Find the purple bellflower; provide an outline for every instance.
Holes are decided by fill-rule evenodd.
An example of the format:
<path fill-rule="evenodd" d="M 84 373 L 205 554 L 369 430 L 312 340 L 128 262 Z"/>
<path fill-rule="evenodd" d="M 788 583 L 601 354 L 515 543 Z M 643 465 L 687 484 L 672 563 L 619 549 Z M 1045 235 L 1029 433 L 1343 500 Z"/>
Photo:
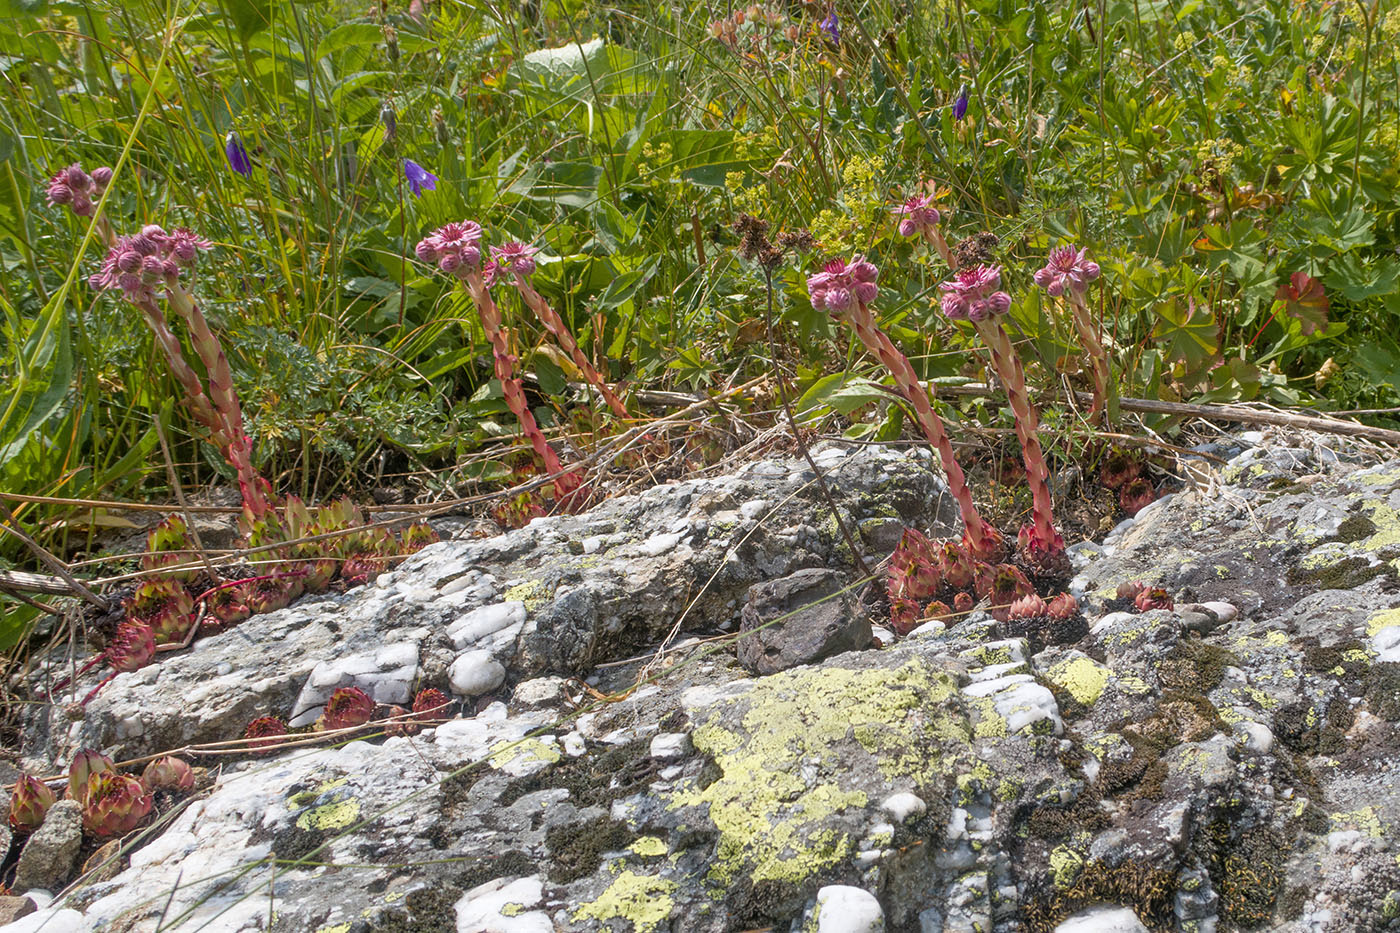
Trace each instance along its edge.
<path fill-rule="evenodd" d="M 225 154 L 232 170 L 245 177 L 251 177 L 253 167 L 246 149 L 239 136 L 236 132 L 231 131 L 227 134 L 225 142 Z"/>
<path fill-rule="evenodd" d="M 819 26 L 828 41 L 834 46 L 840 46 L 840 23 L 834 9 L 829 11 L 825 18 L 820 22 Z"/>
<path fill-rule="evenodd" d="M 416 197 L 421 197 L 423 190 L 435 190 L 437 177 L 412 160 L 406 159 L 403 162 L 403 172 L 412 193 Z"/>

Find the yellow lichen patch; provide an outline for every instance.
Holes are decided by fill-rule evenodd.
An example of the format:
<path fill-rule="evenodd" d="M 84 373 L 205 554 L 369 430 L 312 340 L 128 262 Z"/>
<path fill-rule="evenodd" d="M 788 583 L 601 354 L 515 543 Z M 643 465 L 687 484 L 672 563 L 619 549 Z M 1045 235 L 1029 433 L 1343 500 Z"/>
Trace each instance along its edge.
<path fill-rule="evenodd" d="M 1355 829 L 1372 838 L 1383 838 L 1385 834 L 1384 826 L 1376 813 L 1375 807 L 1369 805 L 1353 811 L 1330 814 L 1331 830 Z"/>
<path fill-rule="evenodd" d="M 1376 551 L 1393 548 L 1400 545 L 1400 515 L 1383 500 L 1366 500 L 1361 506 L 1375 526 L 1375 533 L 1357 543 L 1360 548 L 1370 551 Z"/>
<path fill-rule="evenodd" d="M 537 763 L 552 764 L 561 760 L 562 754 L 556 745 L 537 738 L 528 738 L 517 741 L 505 743 L 492 753 L 489 760 L 492 768 L 499 770 L 514 762 L 521 761 L 524 765 Z"/>
<path fill-rule="evenodd" d="M 867 793 L 841 786 L 854 757 L 865 753 L 886 778 L 912 777 L 932 784 L 961 769 L 941 745 L 967 745 L 967 725 L 944 704 L 956 693 L 956 685 L 947 675 L 931 672 L 922 662 L 912 661 L 897 669 L 852 670 L 840 668 L 778 674 L 762 680 L 742 695 L 708 706 L 709 721 L 698 724 L 691 736 L 697 749 L 713 758 L 722 775 L 702 790 L 693 785 L 674 794 L 670 808 L 704 807 L 720 834 L 710 880 L 724 886 L 742 873 L 755 882 L 766 880 L 801 882 L 848 857 L 856 842 L 848 833 L 832 827 L 835 815 L 868 805 Z M 724 714 L 736 707 L 742 710 L 740 727 L 724 726 Z"/>
<path fill-rule="evenodd" d="M 543 582 L 531 579 L 510 588 L 504 593 L 502 598 L 504 602 L 517 601 L 522 602 L 528 611 L 533 611 L 545 602 L 548 597 Z"/>
<path fill-rule="evenodd" d="M 332 780 L 324 781 L 312 790 L 302 791 L 295 794 L 288 798 L 288 805 L 293 808 L 301 808 L 309 806 L 320 796 L 327 793 L 348 783 L 348 776 Z"/>
<path fill-rule="evenodd" d="M 1376 635 L 1382 630 L 1393 626 L 1400 625 L 1400 608 L 1382 611 L 1369 617 L 1366 624 L 1366 633 L 1369 638 Z"/>
<path fill-rule="evenodd" d="M 1051 668 L 1046 675 L 1048 680 L 1067 691 L 1077 701 L 1086 706 L 1091 706 L 1099 699 L 1110 677 L 1110 671 L 1086 657 L 1080 657 L 1062 662 Z"/>
<path fill-rule="evenodd" d="M 658 929 L 669 917 L 674 904 L 672 895 L 678 885 L 674 882 L 652 876 L 637 875 L 630 871 L 623 871 L 595 901 L 581 905 L 571 917 L 576 921 L 591 919 L 603 922 L 614 919 L 631 921 L 634 933 L 649 933 Z"/>
<path fill-rule="evenodd" d="M 351 921 L 346 923 L 329 925 L 319 928 L 315 933 L 348 933 L 352 925 Z"/>
<path fill-rule="evenodd" d="M 1051 874 L 1057 887 L 1065 887 L 1072 883 L 1078 876 L 1084 865 L 1084 858 L 1079 852 L 1067 845 L 1060 845 L 1051 852 L 1048 860 Z"/>
<path fill-rule="evenodd" d="M 1352 478 L 1368 486 L 1389 486 L 1400 482 L 1400 470 L 1379 469 L 1354 475 Z"/>
<path fill-rule="evenodd" d="M 1121 691 L 1135 695 L 1145 695 L 1151 692 L 1153 688 L 1145 681 L 1135 676 L 1118 674 L 1114 675 L 1115 683 Z"/>
<path fill-rule="evenodd" d="M 658 857 L 666 854 L 668 850 L 666 842 L 657 836 L 641 836 L 628 847 L 634 853 L 645 858 Z"/>
<path fill-rule="evenodd" d="M 1275 647 L 1286 646 L 1289 642 L 1287 635 L 1282 632 L 1274 630 L 1269 632 L 1265 635 L 1263 640 L 1267 645 Z"/>
<path fill-rule="evenodd" d="M 342 829 L 356 823 L 360 813 L 360 803 L 355 797 L 348 798 L 313 808 L 300 815 L 296 821 L 296 825 L 303 830 L 327 830 Z"/>

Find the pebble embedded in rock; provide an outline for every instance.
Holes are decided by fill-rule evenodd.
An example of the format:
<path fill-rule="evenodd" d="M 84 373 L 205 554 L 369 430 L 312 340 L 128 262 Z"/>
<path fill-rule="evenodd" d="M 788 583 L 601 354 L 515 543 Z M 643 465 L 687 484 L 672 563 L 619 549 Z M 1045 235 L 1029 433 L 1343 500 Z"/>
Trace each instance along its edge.
<path fill-rule="evenodd" d="M 662 733 L 653 737 L 650 744 L 650 757 L 655 758 L 665 759 L 685 757 L 692 749 L 690 734 L 684 733 Z"/>
<path fill-rule="evenodd" d="M 1054 928 L 1054 933 L 1150 933 L 1130 908 L 1106 905 L 1099 905 L 1075 914 L 1062 922 Z"/>
<path fill-rule="evenodd" d="M 38 909 L 34 902 L 27 897 L 19 896 L 5 895 L 0 897 L 0 928 L 34 912 Z"/>
<path fill-rule="evenodd" d="M 815 920 L 804 925 L 804 933 L 883 933 L 885 926 L 883 909 L 875 896 L 860 888 L 842 885 L 831 885 L 819 889 L 816 899 Z"/>
<path fill-rule="evenodd" d="M 903 824 L 911 818 L 921 817 L 927 811 L 927 805 L 919 796 L 908 792 L 902 792 L 891 795 L 880 804 L 882 810 L 889 815 L 892 820 L 899 824 Z"/>
<path fill-rule="evenodd" d="M 487 651 L 478 649 L 463 653 L 452 664 L 448 672 L 448 678 L 452 691 L 459 695 L 470 697 L 479 696 L 493 691 L 505 681 L 506 669 Z"/>

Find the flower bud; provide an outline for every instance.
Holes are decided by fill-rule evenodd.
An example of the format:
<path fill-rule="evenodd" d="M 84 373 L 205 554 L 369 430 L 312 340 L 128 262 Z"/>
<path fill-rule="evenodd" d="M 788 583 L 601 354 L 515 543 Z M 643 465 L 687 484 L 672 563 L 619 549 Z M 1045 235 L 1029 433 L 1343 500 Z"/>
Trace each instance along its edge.
<path fill-rule="evenodd" d="M 21 775 L 11 793 L 8 820 L 10 827 L 17 832 L 32 832 L 42 824 L 50 807 L 56 802 L 56 794 L 44 783 L 29 775 Z"/>

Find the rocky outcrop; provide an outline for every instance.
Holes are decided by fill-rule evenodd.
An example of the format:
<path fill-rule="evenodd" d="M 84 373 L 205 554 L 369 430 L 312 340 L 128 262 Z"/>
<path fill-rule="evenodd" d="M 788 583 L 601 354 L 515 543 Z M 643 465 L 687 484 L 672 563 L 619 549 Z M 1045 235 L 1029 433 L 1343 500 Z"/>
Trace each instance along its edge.
<path fill-rule="evenodd" d="M 1037 650 L 979 611 L 950 626 L 931 622 L 889 647 L 846 652 L 760 677 L 738 664 L 731 642 L 682 638 L 732 629 L 750 586 L 842 560 L 840 541 L 795 464 L 764 464 L 732 477 L 681 484 L 486 540 L 429 547 L 371 588 L 271 614 L 108 686 L 85 719 L 33 750 L 53 754 L 79 741 L 152 751 L 204 727 L 189 693 L 212 662 L 230 666 L 206 702 L 244 714 L 312 709 L 315 692 L 352 682 L 388 701 L 397 684 L 447 683 L 452 665 L 478 651 L 503 670 L 455 719 L 417 734 L 227 762 L 211 790 L 179 809 L 114 879 L 83 885 L 20 924 L 47 919 L 47 930 L 153 930 L 164 911 L 164 929 L 262 930 L 271 911 L 279 929 L 342 933 L 401 930 L 615 931 L 705 933 L 747 929 L 1222 933 L 1238 929 L 1351 933 L 1400 929 L 1400 593 L 1400 464 L 1363 468 L 1323 446 L 1274 446 L 1241 452 L 1210 486 L 1160 500 L 1101 542 L 1075 548 L 1083 637 Z M 870 451 L 822 455 L 854 524 L 892 544 L 886 524 L 933 513 L 927 462 Z M 1166 589 L 1176 606 L 1141 612 L 1117 598 L 1118 584 L 1139 579 Z M 806 586 L 763 584 L 753 603 L 767 607 Z M 249 634 L 242 656 L 219 640 Z M 256 641 L 280 637 L 278 662 Z"/>

